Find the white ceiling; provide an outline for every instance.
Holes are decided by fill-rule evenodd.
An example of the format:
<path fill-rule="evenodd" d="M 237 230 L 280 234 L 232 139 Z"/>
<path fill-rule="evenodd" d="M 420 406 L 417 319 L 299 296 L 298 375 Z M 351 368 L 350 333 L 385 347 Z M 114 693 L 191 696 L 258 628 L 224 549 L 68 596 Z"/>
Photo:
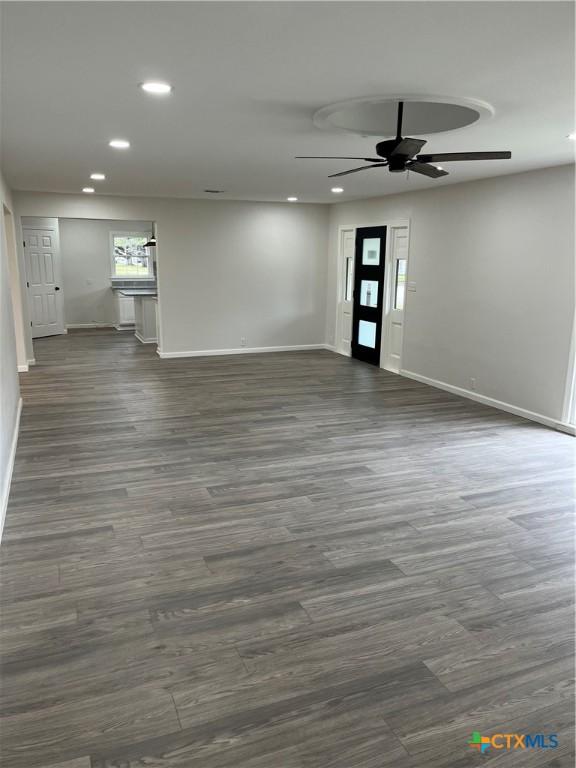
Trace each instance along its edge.
<path fill-rule="evenodd" d="M 574 126 L 574 5 L 569 2 L 277 2 L 232 3 L 106 2 L 10 2 L 2 6 L 2 126 L 3 168 L 9 184 L 16 189 L 78 193 L 94 170 L 107 173 L 107 182 L 94 184 L 100 193 L 128 195 L 205 197 L 204 188 L 225 188 L 227 199 L 280 200 L 296 194 L 301 201 L 334 202 L 327 174 L 355 166 L 354 162 L 294 160 L 294 155 L 372 155 L 376 139 L 319 130 L 311 118 L 318 108 L 345 99 L 400 93 L 479 99 L 495 108 L 495 117 L 456 131 L 431 135 L 424 151 L 513 150 L 513 160 L 450 164 L 450 176 L 441 180 L 374 170 L 342 178 L 343 199 L 362 198 L 572 162 L 575 145 L 565 138 Z M 136 86 L 145 79 L 166 79 L 176 87 L 173 95 L 163 99 L 146 96 Z M 117 136 L 129 138 L 133 147 L 124 153 L 108 148 L 108 140 Z"/>

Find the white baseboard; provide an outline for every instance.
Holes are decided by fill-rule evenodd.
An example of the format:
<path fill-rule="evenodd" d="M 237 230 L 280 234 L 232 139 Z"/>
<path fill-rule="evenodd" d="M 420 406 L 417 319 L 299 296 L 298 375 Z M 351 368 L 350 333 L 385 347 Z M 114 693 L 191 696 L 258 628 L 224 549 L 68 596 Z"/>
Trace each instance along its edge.
<path fill-rule="evenodd" d="M 136 331 L 134 334 L 138 341 L 139 340 L 141 343 L 146 344 L 157 343 L 157 339 L 156 338 L 152 338 L 148 339 L 143 337 Z"/>
<path fill-rule="evenodd" d="M 478 393 L 474 391 L 459 387 L 418 374 L 414 372 L 401 369 L 398 373 L 403 376 L 448 392 L 521 417 L 569 434 L 576 435 L 576 427 L 563 422 L 546 416 Z"/>
<path fill-rule="evenodd" d="M 29 364 L 27 363 L 25 364 L 21 364 L 17 366 L 18 373 L 19 372 L 28 372 L 29 368 Z"/>
<path fill-rule="evenodd" d="M 328 349 L 327 345 L 323 344 L 310 344 L 308 345 L 274 346 L 267 347 L 245 348 L 206 350 L 200 350 L 177 352 L 162 352 L 159 348 L 157 352 L 162 359 L 175 358 L 215 356 L 222 356 L 240 354 L 247 354 L 277 352 L 300 351 L 309 350 Z"/>
<path fill-rule="evenodd" d="M 66 329 L 78 329 L 101 328 L 112 328 L 116 326 L 111 323 L 99 323 L 95 322 L 93 323 L 71 323 L 66 325 Z"/>
<path fill-rule="evenodd" d="M 1 539 L 7 508 L 11 482 L 16 452 L 19 430 L 21 412 L 23 403 L 22 398 L 19 398 L 15 422 L 9 451 L 7 459 L 7 465 L 5 469 L 5 475 L 2 479 L 0 506 L 0 539 Z"/>
<path fill-rule="evenodd" d="M 134 324 L 130 325 L 115 325 L 109 326 L 114 328 L 118 331 L 130 331 L 134 332 L 135 326 Z"/>

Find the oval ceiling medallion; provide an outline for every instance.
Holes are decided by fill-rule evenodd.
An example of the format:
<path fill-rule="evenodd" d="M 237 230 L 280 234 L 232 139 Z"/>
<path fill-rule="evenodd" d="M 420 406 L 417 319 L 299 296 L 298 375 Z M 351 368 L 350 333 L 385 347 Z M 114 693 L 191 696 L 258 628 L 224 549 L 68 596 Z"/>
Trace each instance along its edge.
<path fill-rule="evenodd" d="M 437 96 L 380 96 L 349 100 L 324 107 L 316 112 L 313 119 L 316 126 L 324 130 L 341 131 L 368 136 L 377 136 L 382 137 L 395 136 L 399 100 L 404 102 L 403 136 L 418 136 L 454 130 L 468 126 L 481 119 L 493 116 L 494 110 L 488 103 L 467 99 L 454 99 Z"/>

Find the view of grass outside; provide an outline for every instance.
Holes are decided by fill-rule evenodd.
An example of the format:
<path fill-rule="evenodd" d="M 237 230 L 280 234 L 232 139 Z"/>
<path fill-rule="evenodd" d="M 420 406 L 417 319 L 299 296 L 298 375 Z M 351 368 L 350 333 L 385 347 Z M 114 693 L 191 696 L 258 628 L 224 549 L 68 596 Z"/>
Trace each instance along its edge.
<path fill-rule="evenodd" d="M 115 275 L 119 277 L 125 277 L 129 278 L 136 277 L 148 277 L 148 270 L 147 266 L 144 267 L 139 265 L 131 264 L 120 264 L 116 263 Z"/>

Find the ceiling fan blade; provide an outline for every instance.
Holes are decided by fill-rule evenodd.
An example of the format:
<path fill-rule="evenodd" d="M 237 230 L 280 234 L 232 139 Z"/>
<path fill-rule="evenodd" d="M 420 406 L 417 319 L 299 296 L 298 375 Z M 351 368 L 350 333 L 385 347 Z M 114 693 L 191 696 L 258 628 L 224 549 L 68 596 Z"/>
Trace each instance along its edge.
<path fill-rule="evenodd" d="M 443 176 L 448 175 L 448 172 L 440 169 L 432 165 L 428 165 L 417 161 L 413 161 L 413 162 L 406 165 L 407 170 L 422 174 L 427 176 L 431 178 L 438 178 Z"/>
<path fill-rule="evenodd" d="M 358 172 L 362 170 L 371 168 L 380 167 L 385 167 L 388 163 L 380 162 L 382 163 L 365 166 L 363 166 L 349 170 L 329 175 L 328 179 L 329 178 L 339 177 Z"/>
<path fill-rule="evenodd" d="M 410 138 L 404 138 L 393 150 L 390 156 L 394 156 L 401 155 L 409 157 L 415 156 L 422 148 L 426 144 L 426 140 L 421 140 Z"/>
<path fill-rule="evenodd" d="M 417 160 L 424 163 L 435 162 L 465 161 L 472 160 L 483 160 L 510 159 L 513 154 L 509 151 L 494 152 L 467 152 L 445 153 L 425 154 L 417 156 Z"/>
<path fill-rule="evenodd" d="M 352 157 L 346 156 L 331 157 L 327 156 L 296 156 L 295 159 L 331 159 L 362 160 L 368 162 L 375 162 L 382 163 L 383 158 Z"/>

